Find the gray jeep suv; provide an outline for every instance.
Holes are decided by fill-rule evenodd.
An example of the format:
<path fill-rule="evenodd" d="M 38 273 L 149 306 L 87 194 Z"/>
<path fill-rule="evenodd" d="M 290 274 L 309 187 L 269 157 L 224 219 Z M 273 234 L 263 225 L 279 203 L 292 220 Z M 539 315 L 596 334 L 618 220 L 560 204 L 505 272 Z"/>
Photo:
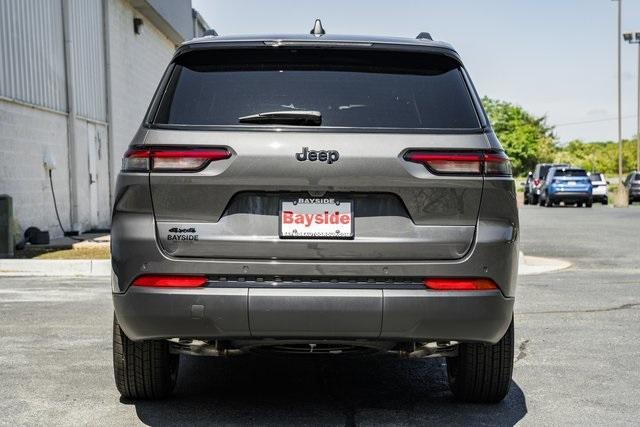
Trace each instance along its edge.
<path fill-rule="evenodd" d="M 160 398 L 170 394 L 176 382 L 180 355 L 230 356 L 249 352 L 288 355 L 338 355 L 380 352 L 413 358 L 446 357 L 449 382 L 454 396 L 468 402 L 498 402 L 508 393 L 513 366 L 513 310 L 518 258 L 518 214 L 510 164 L 492 130 L 461 59 L 450 45 L 422 36 L 418 39 L 313 35 L 205 37 L 180 45 L 169 65 L 140 128 L 123 159 L 112 218 L 113 353 L 116 385 L 126 398 Z"/>

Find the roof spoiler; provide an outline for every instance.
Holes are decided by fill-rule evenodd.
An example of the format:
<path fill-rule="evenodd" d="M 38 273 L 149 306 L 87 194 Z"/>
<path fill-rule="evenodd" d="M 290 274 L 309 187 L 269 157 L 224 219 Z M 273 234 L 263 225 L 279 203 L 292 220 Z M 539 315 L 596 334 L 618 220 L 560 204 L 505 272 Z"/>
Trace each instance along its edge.
<path fill-rule="evenodd" d="M 430 33 L 426 32 L 420 32 L 416 38 L 416 39 L 425 40 L 433 40 L 433 39 Z"/>

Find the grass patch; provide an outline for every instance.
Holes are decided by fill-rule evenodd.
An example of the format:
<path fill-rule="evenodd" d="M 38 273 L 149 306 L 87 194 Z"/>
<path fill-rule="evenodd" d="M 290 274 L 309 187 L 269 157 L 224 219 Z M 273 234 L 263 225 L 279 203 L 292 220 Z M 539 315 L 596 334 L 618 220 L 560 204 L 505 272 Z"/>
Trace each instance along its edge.
<path fill-rule="evenodd" d="M 60 249 L 42 248 L 38 248 L 28 247 L 21 251 L 17 251 L 15 254 L 15 258 L 47 259 L 52 260 L 92 259 L 110 259 L 110 251 L 108 245 L 102 245 L 100 246 L 95 246 L 75 249 L 71 248 Z"/>

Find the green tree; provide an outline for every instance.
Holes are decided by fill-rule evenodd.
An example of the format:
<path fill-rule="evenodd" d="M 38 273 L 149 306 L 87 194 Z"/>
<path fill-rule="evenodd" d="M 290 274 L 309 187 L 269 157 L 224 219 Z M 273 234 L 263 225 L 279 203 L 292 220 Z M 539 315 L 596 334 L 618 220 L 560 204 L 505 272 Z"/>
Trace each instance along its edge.
<path fill-rule="evenodd" d="M 602 142 L 590 142 L 586 143 L 579 140 L 574 140 L 563 146 L 558 148 L 553 161 L 566 163 L 583 168 L 588 171 L 595 171 L 604 173 L 610 176 L 618 174 L 618 144 L 612 141 Z M 626 173 L 635 169 L 636 142 L 632 140 L 625 140 L 623 143 L 623 172 Z"/>
<path fill-rule="evenodd" d="M 506 152 L 511 159 L 514 175 L 522 175 L 533 169 L 538 162 L 551 162 L 555 155 L 553 127 L 548 125 L 546 116 L 537 117 L 526 111 L 522 107 L 506 102 L 484 97 L 482 101 L 497 136 Z"/>

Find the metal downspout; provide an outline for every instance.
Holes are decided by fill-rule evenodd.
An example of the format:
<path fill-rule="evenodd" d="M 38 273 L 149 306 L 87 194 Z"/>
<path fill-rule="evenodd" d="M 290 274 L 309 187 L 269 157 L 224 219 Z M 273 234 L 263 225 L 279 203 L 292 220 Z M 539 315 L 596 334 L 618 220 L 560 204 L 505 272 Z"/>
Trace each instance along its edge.
<path fill-rule="evenodd" d="M 78 190 L 78 179 L 76 169 L 76 151 L 75 130 L 76 118 L 77 114 L 74 99 L 74 80 L 73 69 L 72 42 L 70 26 L 71 21 L 70 10 L 70 0 L 62 0 L 63 31 L 64 41 L 64 57 L 67 109 L 68 113 L 67 120 L 68 158 L 69 187 L 70 205 L 70 225 L 72 229 L 80 231 L 77 190 Z"/>

